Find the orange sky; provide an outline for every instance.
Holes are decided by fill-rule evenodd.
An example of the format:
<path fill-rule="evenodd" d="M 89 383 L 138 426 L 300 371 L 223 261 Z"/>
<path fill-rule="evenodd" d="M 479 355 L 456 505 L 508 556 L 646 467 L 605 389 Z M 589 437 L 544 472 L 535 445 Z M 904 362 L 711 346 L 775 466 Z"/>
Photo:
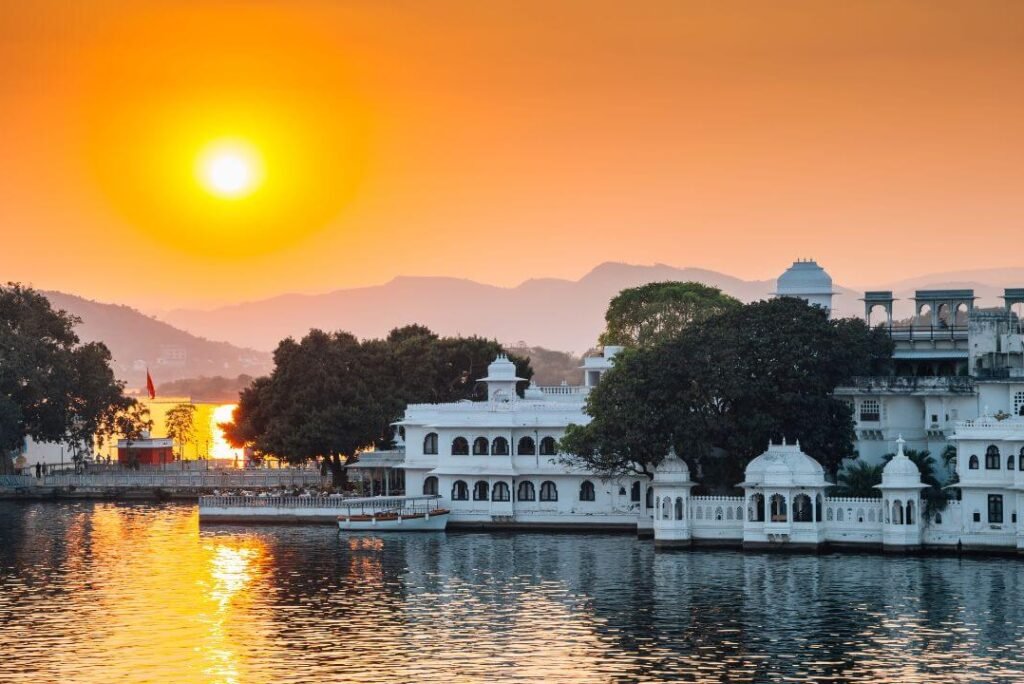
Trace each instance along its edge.
<path fill-rule="evenodd" d="M 774 277 L 796 257 L 816 257 L 843 285 L 868 285 L 928 272 L 986 266 L 1024 266 L 1019 246 L 1024 214 L 1024 2 L 511 2 L 286 0 L 242 2 L 0 0 L 0 277 L 149 308 L 208 305 L 293 291 L 317 291 L 382 282 L 397 274 L 450 275 L 510 286 L 533 276 L 578 277 L 603 260 L 702 266 L 746 277 Z M 189 164 L 197 145 L 222 136 L 242 136 L 265 153 L 266 181 L 261 193 L 227 206 L 196 189 Z"/>

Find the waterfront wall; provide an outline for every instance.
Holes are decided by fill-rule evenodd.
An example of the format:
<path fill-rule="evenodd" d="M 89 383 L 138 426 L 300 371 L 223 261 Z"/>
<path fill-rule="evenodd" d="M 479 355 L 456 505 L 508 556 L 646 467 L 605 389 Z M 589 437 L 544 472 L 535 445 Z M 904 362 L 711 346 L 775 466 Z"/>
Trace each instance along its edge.
<path fill-rule="evenodd" d="M 288 468 L 284 469 L 258 469 L 250 470 L 222 469 L 206 471 L 196 470 L 155 470 L 141 471 L 107 470 L 90 473 L 65 473 L 48 475 L 38 478 L 28 475 L 3 476 L 0 480 L 0 495 L 26 496 L 72 495 L 81 497 L 94 496 L 114 496 L 139 492 L 161 490 L 170 494 L 187 494 L 193 496 L 218 490 L 251 490 L 286 487 L 317 488 L 329 486 L 330 478 L 322 478 L 317 470 Z"/>

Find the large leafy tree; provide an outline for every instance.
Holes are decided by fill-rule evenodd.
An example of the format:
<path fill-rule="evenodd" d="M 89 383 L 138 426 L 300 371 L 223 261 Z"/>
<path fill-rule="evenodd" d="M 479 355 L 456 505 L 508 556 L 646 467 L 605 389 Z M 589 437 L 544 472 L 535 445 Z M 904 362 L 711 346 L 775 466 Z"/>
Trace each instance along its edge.
<path fill-rule="evenodd" d="M 606 313 L 606 327 L 599 340 L 600 344 L 633 347 L 649 347 L 675 338 L 684 330 L 727 311 L 735 310 L 741 306 L 739 301 L 716 288 L 695 282 L 666 281 L 648 284 L 623 290 L 612 299 Z"/>
<path fill-rule="evenodd" d="M 335 485 L 345 486 L 345 465 L 353 463 L 359 452 L 372 446 L 386 448 L 392 444 L 392 423 L 399 419 L 407 403 L 438 402 L 483 398 L 484 394 L 477 380 L 501 348 L 496 342 L 479 338 L 441 338 L 423 326 L 409 326 L 393 330 L 386 339 L 361 341 L 346 332 L 328 333 L 314 329 L 298 342 L 290 338 L 280 342 L 274 354 L 275 368 L 269 376 L 255 379 L 240 395 L 232 424 L 223 425 L 227 437 L 234 446 L 249 446 L 261 454 L 271 454 L 294 464 L 320 459 L 331 472 Z M 531 373 L 528 360 L 512 357 L 520 377 L 529 378 Z"/>
<path fill-rule="evenodd" d="M 671 340 L 624 353 L 588 398 L 587 410 L 592 420 L 587 426 L 571 426 L 562 442 L 567 461 L 609 476 L 635 472 L 650 475 L 672 443 L 708 487 L 719 491 L 741 481 L 746 464 L 774 439 L 800 440 L 802 448 L 833 474 L 845 458 L 854 458 L 852 409 L 831 395 L 834 388 L 855 375 L 866 374 L 882 366 L 891 355 L 891 343 L 860 322 L 830 320 L 824 310 L 789 297 L 743 305 L 688 328 Z"/>
<path fill-rule="evenodd" d="M 115 434 L 124 417 L 131 414 L 136 402 L 123 394 L 123 383 L 117 381 L 110 366 L 111 354 L 102 343 L 82 343 L 73 329 L 81 321 L 63 311 L 53 309 L 44 295 L 30 288 L 12 283 L 0 288 L 0 453 L 18 449 L 26 437 L 43 442 L 63 443 L 75 450 L 88 449 L 94 438 L 100 439 Z"/>

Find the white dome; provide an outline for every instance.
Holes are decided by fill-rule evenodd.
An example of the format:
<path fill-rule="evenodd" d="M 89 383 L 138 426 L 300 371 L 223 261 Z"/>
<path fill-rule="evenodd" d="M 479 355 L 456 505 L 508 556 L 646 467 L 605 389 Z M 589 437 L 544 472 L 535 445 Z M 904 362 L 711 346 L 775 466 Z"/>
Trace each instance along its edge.
<path fill-rule="evenodd" d="M 814 459 L 801 451 L 798 442 L 794 444 L 769 445 L 768 450 L 751 461 L 745 471 L 744 486 L 811 487 L 824 487 L 828 484 L 825 480 L 823 467 Z"/>
<path fill-rule="evenodd" d="M 784 296 L 833 295 L 833 282 L 831 276 L 813 260 L 807 261 L 796 261 L 778 278 L 775 295 Z"/>
<path fill-rule="evenodd" d="M 690 473 L 687 464 L 677 454 L 674 447 L 670 447 L 669 452 L 655 470 L 654 479 L 655 484 L 671 484 L 675 485 L 684 484 L 692 484 L 690 481 Z"/>
<path fill-rule="evenodd" d="M 523 395 L 524 399 L 531 400 L 541 400 L 545 399 L 544 392 L 537 386 L 535 382 L 531 381 L 529 387 L 524 391 Z"/>
<path fill-rule="evenodd" d="M 901 435 L 897 441 L 897 454 L 887 463 L 883 469 L 882 484 L 880 488 L 884 489 L 919 488 L 923 486 L 921 481 L 919 467 L 904 454 L 905 441 Z"/>

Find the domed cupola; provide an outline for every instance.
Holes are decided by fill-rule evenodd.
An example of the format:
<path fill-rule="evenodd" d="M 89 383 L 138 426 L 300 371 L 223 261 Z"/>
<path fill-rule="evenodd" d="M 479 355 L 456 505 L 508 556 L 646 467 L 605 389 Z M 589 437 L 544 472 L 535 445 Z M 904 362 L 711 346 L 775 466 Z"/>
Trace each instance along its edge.
<path fill-rule="evenodd" d="M 488 397 L 490 401 L 511 402 L 516 396 L 516 383 L 526 380 L 516 376 L 515 364 L 503 353 L 497 356 L 488 366 L 488 375 L 479 380 L 488 384 Z"/>
<path fill-rule="evenodd" d="M 527 400 L 538 401 L 542 401 L 546 398 L 544 392 L 537 386 L 535 382 L 531 381 L 529 386 L 524 392 L 523 398 Z"/>
<path fill-rule="evenodd" d="M 897 441 L 897 454 L 883 467 L 882 483 L 878 489 L 917 489 L 923 487 L 918 466 L 909 458 L 905 454 L 904 450 L 905 440 L 900 436 Z"/>
<path fill-rule="evenodd" d="M 885 549 L 905 550 L 919 548 L 922 543 L 922 513 L 921 490 L 926 487 L 921 481 L 920 472 L 917 466 L 904 452 L 905 441 L 901 435 L 897 441 L 897 454 L 884 466 L 881 484 L 876 487 L 882 492 L 882 511 L 884 518 L 882 541 Z"/>
<path fill-rule="evenodd" d="M 694 484 L 690 480 L 690 472 L 688 466 L 678 455 L 673 445 L 663 460 L 655 469 L 653 481 L 657 485 L 690 485 Z"/>
<path fill-rule="evenodd" d="M 832 298 L 837 293 L 833 291 L 833 282 L 831 276 L 813 260 L 798 260 L 791 265 L 777 280 L 775 296 L 782 297 L 792 297 L 804 299 L 810 304 L 820 306 L 831 312 Z"/>
<path fill-rule="evenodd" d="M 689 546 L 691 540 L 690 515 L 690 492 L 694 484 L 691 480 L 688 466 L 671 446 L 667 454 L 655 469 L 653 478 L 654 496 L 653 527 L 656 546 Z"/>
<path fill-rule="evenodd" d="M 767 450 L 749 463 L 745 471 L 745 481 L 739 486 L 754 487 L 824 487 L 828 484 L 825 480 L 823 468 L 817 461 L 802 451 L 798 440 L 790 445 L 784 441 L 781 445 L 770 444 Z"/>

